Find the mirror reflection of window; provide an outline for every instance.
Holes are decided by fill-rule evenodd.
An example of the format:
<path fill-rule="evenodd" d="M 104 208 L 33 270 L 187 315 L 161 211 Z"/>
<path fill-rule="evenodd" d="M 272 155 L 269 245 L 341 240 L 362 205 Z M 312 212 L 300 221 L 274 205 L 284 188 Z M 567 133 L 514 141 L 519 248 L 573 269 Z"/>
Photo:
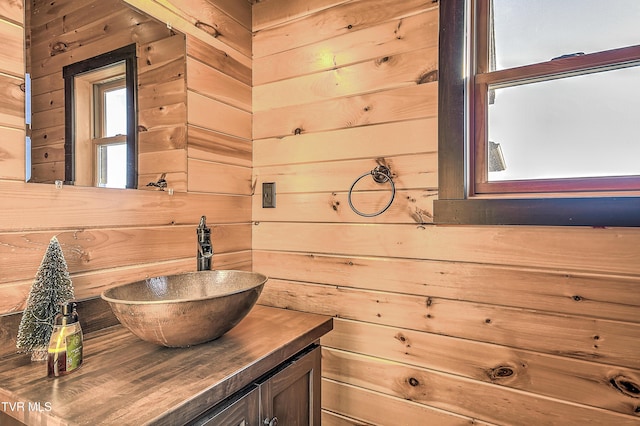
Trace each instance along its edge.
<path fill-rule="evenodd" d="M 119 63 L 75 76 L 76 132 L 76 184 L 110 188 L 126 188 L 127 174 L 127 115 L 125 69 L 124 62 Z"/>
<path fill-rule="evenodd" d="M 137 111 L 136 107 L 137 89 L 136 45 L 132 44 L 63 67 L 65 97 L 65 181 L 71 185 L 116 188 L 137 188 Z"/>
<path fill-rule="evenodd" d="M 126 142 L 127 126 L 126 103 L 126 90 L 124 77 L 110 81 L 94 84 L 94 136 L 93 141 L 95 156 L 95 181 L 97 187 L 118 188 L 125 188 L 127 171 Z"/>

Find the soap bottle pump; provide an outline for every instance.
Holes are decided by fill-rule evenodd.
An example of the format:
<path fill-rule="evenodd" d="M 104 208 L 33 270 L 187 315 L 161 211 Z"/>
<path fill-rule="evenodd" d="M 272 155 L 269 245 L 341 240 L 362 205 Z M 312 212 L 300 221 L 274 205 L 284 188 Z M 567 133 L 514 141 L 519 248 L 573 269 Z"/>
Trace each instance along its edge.
<path fill-rule="evenodd" d="M 56 315 L 48 349 L 48 377 L 56 377 L 67 374 L 79 368 L 83 360 L 83 336 L 76 308 L 77 304 L 73 301 L 66 301 L 61 306 L 61 312 Z"/>

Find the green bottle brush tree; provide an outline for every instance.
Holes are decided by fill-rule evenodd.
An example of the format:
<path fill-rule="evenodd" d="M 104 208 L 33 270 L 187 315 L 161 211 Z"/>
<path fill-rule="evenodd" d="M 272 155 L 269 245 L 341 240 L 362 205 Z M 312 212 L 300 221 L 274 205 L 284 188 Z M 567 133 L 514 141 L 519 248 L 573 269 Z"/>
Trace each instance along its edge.
<path fill-rule="evenodd" d="M 61 311 L 61 303 L 74 299 L 74 291 L 63 252 L 57 238 L 53 236 L 34 279 L 19 326 L 16 345 L 19 352 L 31 354 L 31 361 L 45 361 L 47 357 L 47 349 L 52 331 L 55 316 Z"/>

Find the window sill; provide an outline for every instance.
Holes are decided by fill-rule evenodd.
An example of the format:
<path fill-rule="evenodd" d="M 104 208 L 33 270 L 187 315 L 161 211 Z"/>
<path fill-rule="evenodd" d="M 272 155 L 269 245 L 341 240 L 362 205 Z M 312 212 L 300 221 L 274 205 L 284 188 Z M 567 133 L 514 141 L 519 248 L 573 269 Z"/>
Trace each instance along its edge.
<path fill-rule="evenodd" d="M 590 198 L 537 198 L 497 199 L 475 198 L 456 200 L 438 200 L 434 202 L 434 223 L 439 224 L 511 225 L 583 226 L 604 227 L 640 227 L 640 197 L 592 197 Z"/>

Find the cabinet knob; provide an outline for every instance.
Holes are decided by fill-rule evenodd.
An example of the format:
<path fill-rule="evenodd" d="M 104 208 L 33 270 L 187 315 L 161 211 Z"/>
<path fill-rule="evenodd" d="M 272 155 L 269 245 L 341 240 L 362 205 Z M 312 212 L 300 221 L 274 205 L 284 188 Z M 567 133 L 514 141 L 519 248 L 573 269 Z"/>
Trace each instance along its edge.
<path fill-rule="evenodd" d="M 277 426 L 278 424 L 278 418 L 276 417 L 274 417 L 270 420 L 267 418 L 264 419 L 264 425 L 269 426 Z"/>

